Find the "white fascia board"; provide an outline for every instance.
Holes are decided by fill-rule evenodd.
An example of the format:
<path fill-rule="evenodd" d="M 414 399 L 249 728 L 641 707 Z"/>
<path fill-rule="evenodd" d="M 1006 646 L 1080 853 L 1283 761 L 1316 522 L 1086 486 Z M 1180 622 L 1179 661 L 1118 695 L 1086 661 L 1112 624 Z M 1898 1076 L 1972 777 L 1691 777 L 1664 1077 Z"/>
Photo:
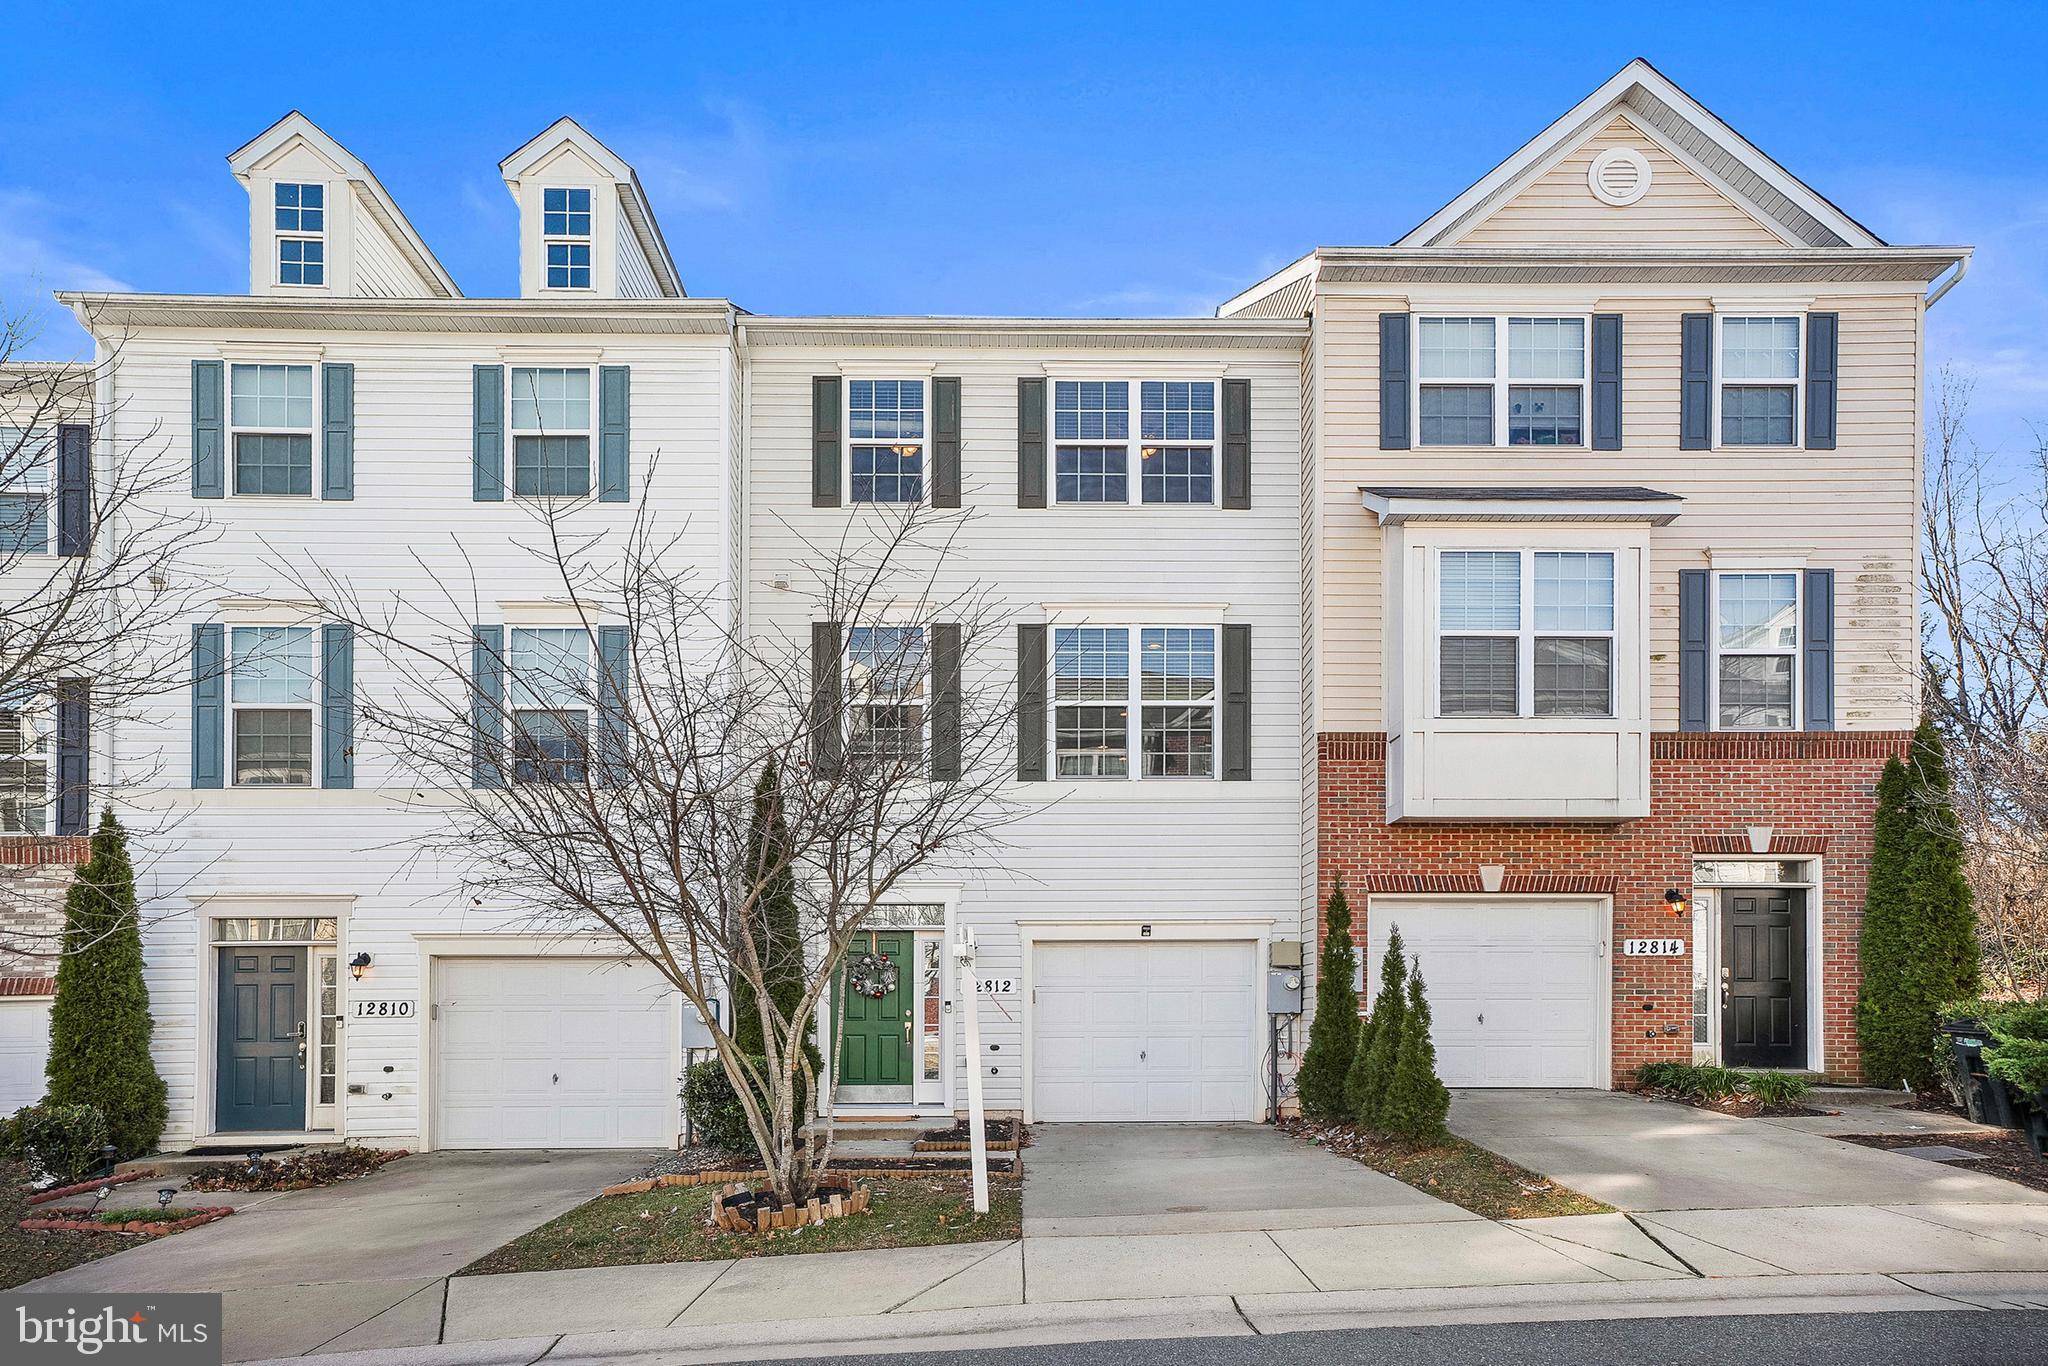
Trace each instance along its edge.
<path fill-rule="evenodd" d="M 1669 525 L 1682 513 L 1683 498 L 1632 500 L 1558 499 L 1484 499 L 1393 497 L 1361 489 L 1362 505 L 1386 527 L 1419 522 L 1642 523 L 1658 526 Z"/>

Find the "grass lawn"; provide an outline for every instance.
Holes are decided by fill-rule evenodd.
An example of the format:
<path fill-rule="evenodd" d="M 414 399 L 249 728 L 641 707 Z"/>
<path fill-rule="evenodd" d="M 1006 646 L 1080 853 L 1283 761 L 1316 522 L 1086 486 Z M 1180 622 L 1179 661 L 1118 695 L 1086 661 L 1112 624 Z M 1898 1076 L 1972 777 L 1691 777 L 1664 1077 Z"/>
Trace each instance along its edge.
<path fill-rule="evenodd" d="M 1436 1197 L 1490 1219 L 1521 1219 L 1611 1213 L 1613 1208 L 1456 1137 L 1437 1143 L 1416 1143 L 1360 1131 L 1349 1126 L 1288 1120 L 1282 1123 L 1282 1130 L 1352 1159 Z"/>
<path fill-rule="evenodd" d="M 31 1215 L 24 1188 L 28 1173 L 22 1164 L 0 1164 L 0 1289 L 7 1289 L 142 1243 L 140 1235 L 21 1230 L 18 1221 Z M 151 1208 L 151 1217 L 159 1212 Z"/>
<path fill-rule="evenodd" d="M 724 1234 L 708 1224 L 708 1211 L 716 1186 L 660 1188 L 636 1195 L 598 1197 L 479 1259 L 458 1274 L 483 1274 L 651 1263 L 718 1260 L 801 1253 L 918 1246 L 1019 1238 L 1021 1231 L 1021 1192 L 1016 1181 L 990 1181 L 990 1213 L 977 1217 L 972 1210 L 971 1181 L 963 1172 L 863 1180 L 871 1191 L 871 1211 L 800 1230 L 744 1235 Z"/>

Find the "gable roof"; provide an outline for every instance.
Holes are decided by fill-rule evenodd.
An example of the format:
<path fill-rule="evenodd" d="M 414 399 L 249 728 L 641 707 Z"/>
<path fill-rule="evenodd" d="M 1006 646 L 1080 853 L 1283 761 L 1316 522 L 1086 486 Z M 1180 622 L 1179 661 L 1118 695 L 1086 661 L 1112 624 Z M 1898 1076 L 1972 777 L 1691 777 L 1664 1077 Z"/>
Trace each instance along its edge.
<path fill-rule="evenodd" d="M 350 181 L 367 213 L 381 227 L 397 249 L 437 297 L 460 298 L 462 292 L 367 165 L 295 108 L 227 158 L 236 178 L 246 180 L 253 170 L 295 139 L 303 141 Z"/>
<path fill-rule="evenodd" d="M 1636 58 L 1473 185 L 1393 244 L 1399 248 L 1453 245 L 1467 229 L 1606 126 L 1618 112 L 1667 151 L 1797 246 L 1882 248 L 1887 243 L 1774 161 L 1642 58 Z"/>
<path fill-rule="evenodd" d="M 621 212 L 653 271 L 665 297 L 686 297 L 686 292 L 648 199 L 633 167 L 567 114 L 500 160 L 500 173 L 515 194 L 521 180 L 567 144 L 603 169 L 617 184 Z"/>

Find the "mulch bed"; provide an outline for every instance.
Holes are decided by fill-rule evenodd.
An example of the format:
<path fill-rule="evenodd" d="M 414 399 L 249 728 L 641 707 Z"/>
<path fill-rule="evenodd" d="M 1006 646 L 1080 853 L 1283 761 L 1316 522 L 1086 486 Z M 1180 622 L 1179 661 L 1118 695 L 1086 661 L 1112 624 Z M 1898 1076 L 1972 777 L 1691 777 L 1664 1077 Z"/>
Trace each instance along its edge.
<path fill-rule="evenodd" d="M 185 1189 L 199 1191 L 283 1191 L 322 1187 L 369 1175 L 390 1162 L 407 1155 L 407 1150 L 386 1150 L 356 1146 L 310 1151 L 286 1158 L 260 1161 L 253 1169 L 247 1161 L 213 1163 L 193 1169 L 185 1179 Z"/>
<path fill-rule="evenodd" d="M 21 1220 L 18 1225 L 22 1230 L 101 1233 L 118 1232 L 156 1237 L 176 1233 L 224 1218 L 235 1212 L 229 1206 L 161 1211 L 129 1211 L 136 1217 L 124 1219 L 81 1211 L 79 1217 L 33 1217 Z"/>
<path fill-rule="evenodd" d="M 1838 1110 L 1820 1109 L 1797 1103 L 1765 1105 L 1745 1096 L 1737 1095 L 1703 1099 L 1656 1088 L 1634 1087 L 1631 1093 L 1657 1100 L 1686 1105 L 1740 1118 L 1829 1116 L 1841 1114 Z"/>
<path fill-rule="evenodd" d="M 2032 1189 L 2048 1192 L 2048 1161 L 2035 1156 L 2025 1135 L 2016 1130 L 2002 1130 L 1989 1134 L 1947 1134 L 1937 1135 L 1887 1134 L 1838 1136 L 1844 1141 L 1882 1150 L 1889 1150 L 1938 1144 L 1981 1154 L 1982 1160 L 1935 1163 L 1960 1170 L 1984 1172 Z"/>
<path fill-rule="evenodd" d="M 27 1196 L 26 1203 L 30 1205 L 38 1205 L 76 1194 L 114 1187 L 140 1180 L 159 1177 L 160 1173 L 152 1168 L 118 1171 L 115 1175 L 38 1191 Z"/>
<path fill-rule="evenodd" d="M 1418 1143 L 1365 1131 L 1347 1124 L 1328 1124 L 1288 1117 L 1277 1126 L 1281 1132 L 1309 1141 L 1464 1209 L 1491 1219 L 1541 1218 L 1613 1212 L 1611 1207 L 1462 1139 L 1450 1137 L 1440 1142 Z"/>
<path fill-rule="evenodd" d="M 957 1120 L 951 1127 L 925 1131 L 913 1144 L 914 1152 L 971 1152 L 971 1133 L 967 1120 Z M 1012 1119 L 989 1119 L 984 1122 L 985 1147 L 992 1151 L 1016 1151 L 1020 1146 L 1020 1125 Z"/>
<path fill-rule="evenodd" d="M 839 1185 L 821 1185 L 808 1203 L 786 1205 L 770 1191 L 755 1191 L 736 1185 L 714 1197 L 711 1208 L 711 1219 L 721 1231 L 738 1234 L 766 1233 L 771 1230 L 791 1230 L 869 1211 L 868 1188 Z"/>

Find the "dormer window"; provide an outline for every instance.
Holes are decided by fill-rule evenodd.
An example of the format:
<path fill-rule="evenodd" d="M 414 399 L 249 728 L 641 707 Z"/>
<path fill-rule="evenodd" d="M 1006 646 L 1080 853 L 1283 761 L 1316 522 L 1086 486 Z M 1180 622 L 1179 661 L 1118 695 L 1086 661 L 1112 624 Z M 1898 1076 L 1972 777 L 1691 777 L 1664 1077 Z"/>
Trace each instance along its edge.
<path fill-rule="evenodd" d="M 548 289 L 590 289 L 591 283 L 592 191 L 586 188 L 548 188 L 543 191 L 543 229 Z"/>
<path fill-rule="evenodd" d="M 318 183 L 278 182 L 274 187 L 274 218 L 277 235 L 278 284 L 283 285 L 321 286 L 325 285 L 325 186 Z"/>

